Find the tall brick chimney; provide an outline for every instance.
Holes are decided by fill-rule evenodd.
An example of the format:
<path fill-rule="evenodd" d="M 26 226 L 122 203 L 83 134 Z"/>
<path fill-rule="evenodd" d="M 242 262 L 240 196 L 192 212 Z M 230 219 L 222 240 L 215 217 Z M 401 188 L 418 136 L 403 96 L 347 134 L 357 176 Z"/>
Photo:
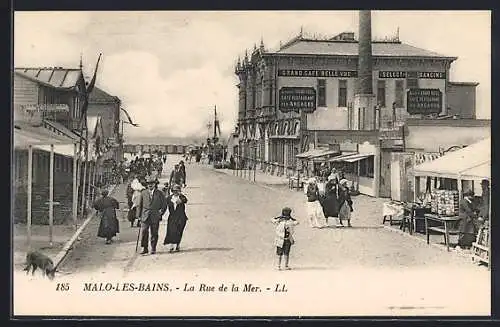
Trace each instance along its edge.
<path fill-rule="evenodd" d="M 373 92 L 372 62 L 371 25 L 371 12 L 368 10 L 361 10 L 359 14 L 359 33 L 358 56 L 358 83 L 357 94 L 372 94 Z"/>
<path fill-rule="evenodd" d="M 371 22 L 371 10 L 361 10 L 359 13 L 359 30 L 358 53 L 358 76 L 356 84 L 353 113 L 353 120 L 352 125 L 354 129 L 365 130 L 370 130 L 375 129 L 375 96 L 373 93 L 373 78 L 372 55 Z"/>

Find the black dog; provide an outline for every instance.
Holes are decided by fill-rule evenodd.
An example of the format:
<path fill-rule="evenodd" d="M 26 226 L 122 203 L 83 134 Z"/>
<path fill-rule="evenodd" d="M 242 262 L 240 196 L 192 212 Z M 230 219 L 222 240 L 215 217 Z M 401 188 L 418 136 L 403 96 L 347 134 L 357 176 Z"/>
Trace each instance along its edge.
<path fill-rule="evenodd" d="M 48 277 L 51 281 L 55 276 L 55 268 L 52 260 L 47 256 L 40 252 L 36 251 L 29 251 L 26 256 L 26 266 L 24 269 L 25 272 L 26 270 L 28 275 L 32 267 L 32 274 L 33 276 L 38 267 L 42 270 L 43 275 Z"/>

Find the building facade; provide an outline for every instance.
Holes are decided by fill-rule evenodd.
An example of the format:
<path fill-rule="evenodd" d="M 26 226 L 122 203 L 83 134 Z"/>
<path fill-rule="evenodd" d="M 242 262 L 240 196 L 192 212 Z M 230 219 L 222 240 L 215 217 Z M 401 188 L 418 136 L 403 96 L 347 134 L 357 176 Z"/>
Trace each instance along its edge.
<path fill-rule="evenodd" d="M 404 151 L 404 127 L 407 120 L 412 119 L 475 118 L 475 89 L 478 83 L 459 83 L 449 81 L 451 65 L 457 58 L 443 55 L 403 43 L 398 38 L 372 42 L 372 60 L 373 94 L 376 105 L 372 108 L 355 108 L 356 83 L 358 83 L 358 43 L 352 32 L 346 32 L 329 39 L 310 39 L 300 34 L 273 52 L 266 50 L 262 43 L 237 63 L 235 72 L 239 79 L 239 105 L 238 109 L 239 153 L 243 157 L 255 159 L 261 164 L 275 163 L 282 168 L 281 172 L 292 174 L 298 168 L 304 171 L 304 166 L 296 158 L 297 154 L 316 148 L 327 147 L 337 143 L 346 154 L 352 155 L 349 169 L 357 178 L 358 187 L 363 193 L 375 196 L 390 196 L 392 152 Z M 343 160 L 331 159 L 339 163 Z"/>
<path fill-rule="evenodd" d="M 104 136 L 104 142 L 108 144 L 111 150 L 110 153 L 111 158 L 117 162 L 123 161 L 123 134 L 121 129 L 120 120 L 121 100 L 117 97 L 109 94 L 98 87 L 94 87 L 89 97 L 88 116 L 93 117 L 99 117 L 103 130 Z"/>
<path fill-rule="evenodd" d="M 28 160 L 28 152 L 23 140 L 27 142 L 38 139 L 46 140 L 47 144 L 40 144 L 33 147 L 33 223 L 48 223 L 49 173 L 50 141 L 54 140 L 67 139 L 68 145 L 55 145 L 54 156 L 54 200 L 57 204 L 54 208 L 54 223 L 62 223 L 71 216 L 72 202 L 72 186 L 74 147 L 73 143 L 79 143 L 80 139 L 79 132 L 82 115 L 82 107 L 85 95 L 85 83 L 81 69 L 66 69 L 58 67 L 54 68 L 14 68 L 13 97 L 14 129 L 14 140 L 16 144 L 13 155 L 13 165 L 14 221 L 25 221 L 26 215 Z"/>

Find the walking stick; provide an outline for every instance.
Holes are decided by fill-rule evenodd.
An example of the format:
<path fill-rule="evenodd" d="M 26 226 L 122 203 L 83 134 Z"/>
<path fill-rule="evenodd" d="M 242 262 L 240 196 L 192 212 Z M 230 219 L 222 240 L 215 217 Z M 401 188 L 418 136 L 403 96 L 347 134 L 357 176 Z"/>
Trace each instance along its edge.
<path fill-rule="evenodd" d="M 139 242 L 141 234 L 142 228 L 142 223 L 139 228 L 137 238 L 135 252 L 137 253 Z"/>

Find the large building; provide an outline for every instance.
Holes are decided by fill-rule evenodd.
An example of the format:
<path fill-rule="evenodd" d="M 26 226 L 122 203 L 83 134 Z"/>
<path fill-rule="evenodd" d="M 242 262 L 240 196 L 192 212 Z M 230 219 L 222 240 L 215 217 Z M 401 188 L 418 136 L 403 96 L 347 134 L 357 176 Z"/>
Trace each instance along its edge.
<path fill-rule="evenodd" d="M 275 163 L 283 173 L 293 174 L 297 168 L 306 171 L 296 155 L 322 149 L 333 157 L 327 160 L 340 162 L 349 155 L 349 161 L 343 161 L 352 166 L 348 171 L 355 175 L 357 186 L 362 193 L 377 196 L 391 196 L 391 163 L 394 158 L 394 152 L 406 151 L 405 139 L 408 135 L 409 122 L 429 120 L 439 120 L 438 129 L 447 124 L 443 119 L 450 118 L 454 126 L 479 127 L 481 136 L 489 130 L 489 122 L 475 121 L 475 90 L 477 83 L 450 82 L 450 69 L 457 58 L 443 55 L 403 43 L 397 37 L 387 40 L 371 42 L 371 70 L 374 105 L 367 107 L 356 105 L 357 85 L 360 81 L 358 41 L 353 32 L 345 32 L 329 39 L 315 39 L 305 37 L 302 33 L 272 52 L 265 49 L 263 42 L 242 60 L 238 60 L 235 71 L 239 79 L 239 106 L 238 111 L 239 155 L 249 158 L 254 158 L 261 164 Z M 455 144 L 466 144 L 457 139 Z"/>

